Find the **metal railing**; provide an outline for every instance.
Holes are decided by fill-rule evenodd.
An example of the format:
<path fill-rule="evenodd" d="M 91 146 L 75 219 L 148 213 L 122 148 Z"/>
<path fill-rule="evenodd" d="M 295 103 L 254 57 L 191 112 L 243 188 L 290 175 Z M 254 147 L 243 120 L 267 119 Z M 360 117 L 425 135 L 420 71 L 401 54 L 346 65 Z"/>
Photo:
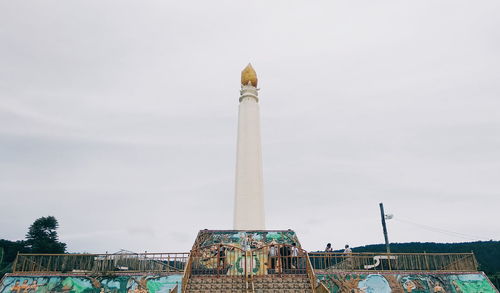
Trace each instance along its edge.
<path fill-rule="evenodd" d="M 312 292 L 316 292 L 316 287 L 317 279 L 316 275 L 312 266 L 311 260 L 309 256 L 310 255 L 307 255 L 306 262 L 306 266 L 308 278 L 311 286 Z"/>
<path fill-rule="evenodd" d="M 288 245 L 271 245 L 251 250 L 246 250 L 233 246 L 218 244 L 197 249 L 192 251 L 191 255 L 190 272 L 191 275 L 216 275 L 239 276 L 250 276 L 248 277 L 275 274 L 307 274 L 307 252 L 299 248 Z"/>
<path fill-rule="evenodd" d="M 255 276 L 271 274 L 309 274 L 309 271 L 318 270 L 392 271 L 398 270 L 411 271 L 477 271 L 477 263 L 473 253 L 394 253 L 390 254 L 382 253 L 353 253 L 349 254 L 316 252 L 308 253 L 304 250 L 288 245 L 270 245 L 251 250 L 243 250 L 237 247 L 219 244 L 193 250 L 191 259 L 188 253 L 143 253 L 105 254 L 19 254 L 13 265 L 13 273 L 96 273 L 119 272 L 184 272 L 189 261 L 189 275 L 214 275 Z"/>
<path fill-rule="evenodd" d="M 123 254 L 18 254 L 13 266 L 13 272 L 17 273 L 21 272 L 26 273 L 91 273 L 126 272 L 183 272 L 189 257 L 189 253 L 125 253 Z"/>
<path fill-rule="evenodd" d="M 181 292 L 185 292 L 188 290 L 186 290 L 187 288 L 189 279 L 191 276 L 192 257 L 189 257 L 184 269 L 184 271 L 182 279 L 182 287 Z"/>
<path fill-rule="evenodd" d="M 306 251 L 292 245 L 280 244 L 274 244 L 253 249 L 245 250 L 235 246 L 219 244 L 197 248 L 191 252 L 189 261 L 183 276 L 183 288 L 185 291 L 188 285 L 188 280 L 193 276 L 200 276 L 204 277 L 211 276 L 217 277 L 222 276 L 229 276 L 236 280 L 238 279 L 245 283 L 246 289 L 253 292 L 255 279 L 263 276 L 306 275 L 313 289 L 316 282 L 314 271 L 310 262 Z"/>
<path fill-rule="evenodd" d="M 477 263 L 473 253 L 393 253 L 389 254 L 385 253 L 351 253 L 347 254 L 341 253 L 335 253 L 317 252 L 308 254 L 313 268 L 317 270 L 343 270 L 366 271 L 392 271 L 396 270 L 403 271 L 477 271 Z"/>

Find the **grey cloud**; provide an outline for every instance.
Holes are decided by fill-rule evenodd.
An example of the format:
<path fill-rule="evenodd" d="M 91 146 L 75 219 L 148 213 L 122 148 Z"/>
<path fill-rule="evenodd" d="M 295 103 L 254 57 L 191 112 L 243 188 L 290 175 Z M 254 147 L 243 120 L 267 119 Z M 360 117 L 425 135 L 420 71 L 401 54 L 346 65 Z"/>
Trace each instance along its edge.
<path fill-rule="evenodd" d="M 234 185 L 236 129 L 240 70 L 251 60 L 259 76 L 267 220 L 269 228 L 296 228 L 306 249 L 322 249 L 326 243 L 359 245 L 383 241 L 378 220 L 378 203 L 383 201 L 391 214 L 453 231 L 499 239 L 500 226 L 492 221 L 498 201 L 500 110 L 499 2 L 495 1 L 421 1 L 417 2 L 387 1 L 314 1 L 257 1 L 251 2 L 219 1 L 183 3 L 171 1 L 70 1 L 5 1 L 0 3 L 0 192 L 2 205 L 0 238 L 21 239 L 34 218 L 53 213 L 61 222 L 61 239 L 67 242 L 71 251 L 103 252 L 124 249 L 135 251 L 187 251 L 199 228 L 231 228 Z M 388 223 L 392 241 L 459 241 L 463 239 L 417 229 L 396 221 Z"/>

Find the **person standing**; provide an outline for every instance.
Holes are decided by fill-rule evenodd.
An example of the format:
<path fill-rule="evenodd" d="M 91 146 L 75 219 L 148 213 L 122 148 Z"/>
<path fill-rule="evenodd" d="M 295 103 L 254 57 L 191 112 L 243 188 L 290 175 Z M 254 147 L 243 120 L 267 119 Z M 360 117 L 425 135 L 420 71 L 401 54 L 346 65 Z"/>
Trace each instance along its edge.
<path fill-rule="evenodd" d="M 278 251 L 275 245 L 273 244 L 271 244 L 269 248 L 269 256 L 271 268 L 273 270 L 273 274 L 276 268 L 276 262 L 278 254 Z"/>
<path fill-rule="evenodd" d="M 345 259 L 347 266 L 349 269 L 353 269 L 352 251 L 352 250 L 347 243 L 345 246 L 344 252 L 343 253 L 347 255 L 346 259 Z"/>
<path fill-rule="evenodd" d="M 287 269 L 290 269 L 290 253 L 291 255 L 290 247 L 287 245 L 283 245 L 279 248 L 279 252 L 281 259 L 281 267 L 283 271 Z"/>
<path fill-rule="evenodd" d="M 299 253 L 297 246 L 296 248 L 296 243 L 292 243 L 291 252 L 292 264 L 295 269 L 298 269 L 298 251 Z"/>
<path fill-rule="evenodd" d="M 223 269 L 225 268 L 225 264 L 226 250 L 225 246 L 221 245 L 220 244 L 219 251 L 219 266 L 223 267 L 221 268 Z"/>
<path fill-rule="evenodd" d="M 331 243 L 329 243 L 326 245 L 325 252 L 325 269 L 328 269 L 331 265 L 331 260 L 332 256 L 331 254 L 333 251 Z"/>

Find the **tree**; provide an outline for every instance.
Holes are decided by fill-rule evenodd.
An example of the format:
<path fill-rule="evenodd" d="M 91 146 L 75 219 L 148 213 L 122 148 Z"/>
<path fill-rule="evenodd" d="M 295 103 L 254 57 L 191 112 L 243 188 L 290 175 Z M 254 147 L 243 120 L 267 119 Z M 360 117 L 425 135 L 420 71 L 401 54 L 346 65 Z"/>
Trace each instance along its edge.
<path fill-rule="evenodd" d="M 3 250 L 3 259 L 0 263 L 0 280 L 4 274 L 11 272 L 12 267 L 12 263 L 15 259 L 18 253 L 29 253 L 30 249 L 27 246 L 27 242 L 22 240 L 20 241 L 11 241 L 3 239 L 0 239 L 0 250 Z"/>
<path fill-rule="evenodd" d="M 58 222 L 56 218 L 52 216 L 38 218 L 30 227 L 26 236 L 26 241 L 28 245 L 33 253 L 66 253 L 66 244 L 59 241 L 58 236 L 56 231 L 59 226 Z"/>

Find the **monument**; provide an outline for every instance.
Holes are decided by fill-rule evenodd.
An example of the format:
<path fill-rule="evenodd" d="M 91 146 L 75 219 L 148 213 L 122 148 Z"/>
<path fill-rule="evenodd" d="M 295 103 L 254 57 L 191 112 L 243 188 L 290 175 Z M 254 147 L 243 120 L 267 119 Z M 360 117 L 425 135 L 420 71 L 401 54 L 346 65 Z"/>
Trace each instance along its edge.
<path fill-rule="evenodd" d="M 265 230 L 265 224 L 263 190 L 262 159 L 260 128 L 260 117 L 258 91 L 257 85 L 258 81 L 256 73 L 250 63 L 243 70 L 241 74 L 241 88 L 239 102 L 237 146 L 236 179 L 235 186 L 234 221 L 234 230 Z"/>

